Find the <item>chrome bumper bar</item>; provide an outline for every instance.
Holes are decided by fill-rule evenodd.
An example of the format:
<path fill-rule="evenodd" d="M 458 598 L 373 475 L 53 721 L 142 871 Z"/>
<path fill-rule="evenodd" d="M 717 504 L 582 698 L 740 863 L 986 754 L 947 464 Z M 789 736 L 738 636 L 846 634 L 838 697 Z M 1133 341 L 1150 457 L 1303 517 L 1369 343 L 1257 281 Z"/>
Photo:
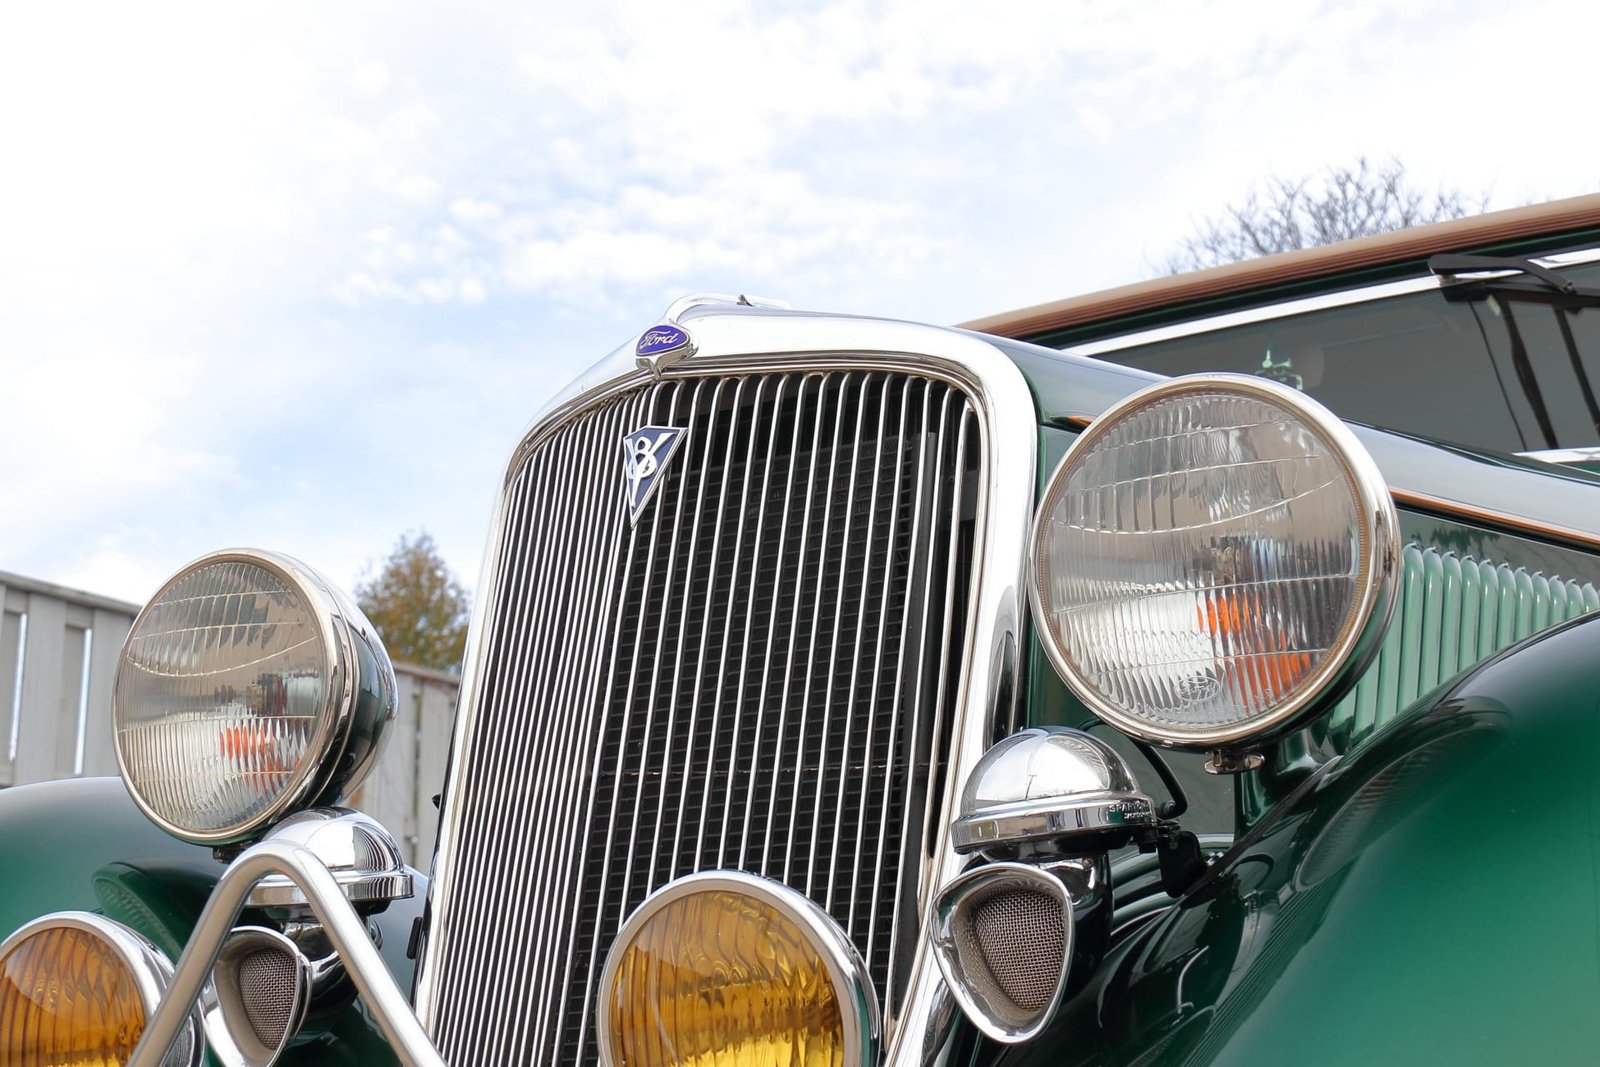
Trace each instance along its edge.
<path fill-rule="evenodd" d="M 246 897 L 258 881 L 272 874 L 287 877 L 303 892 L 359 992 L 400 1062 L 408 1067 L 444 1067 L 444 1063 L 413 1012 L 407 994 L 400 989 L 333 875 L 316 855 L 302 846 L 268 840 L 248 848 L 226 869 L 213 892 L 178 963 L 168 993 L 150 1021 L 127 1067 L 158 1067 L 201 998 L 224 941 L 236 925 Z"/>

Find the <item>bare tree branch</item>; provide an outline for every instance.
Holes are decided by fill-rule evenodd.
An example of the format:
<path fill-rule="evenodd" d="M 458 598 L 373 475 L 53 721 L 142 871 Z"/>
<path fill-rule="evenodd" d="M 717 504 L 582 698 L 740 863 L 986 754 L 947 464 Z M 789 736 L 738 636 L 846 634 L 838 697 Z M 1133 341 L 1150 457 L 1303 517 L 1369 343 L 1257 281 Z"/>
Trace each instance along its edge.
<path fill-rule="evenodd" d="M 1173 274 L 1475 214 L 1487 208 L 1488 195 L 1475 198 L 1444 186 L 1431 194 L 1408 185 L 1404 166 L 1396 158 L 1377 166 L 1362 156 L 1353 165 L 1331 166 L 1319 176 L 1295 178 L 1272 176 L 1246 194 L 1243 202 L 1225 207 L 1220 215 L 1203 220 L 1160 267 L 1166 273 Z"/>

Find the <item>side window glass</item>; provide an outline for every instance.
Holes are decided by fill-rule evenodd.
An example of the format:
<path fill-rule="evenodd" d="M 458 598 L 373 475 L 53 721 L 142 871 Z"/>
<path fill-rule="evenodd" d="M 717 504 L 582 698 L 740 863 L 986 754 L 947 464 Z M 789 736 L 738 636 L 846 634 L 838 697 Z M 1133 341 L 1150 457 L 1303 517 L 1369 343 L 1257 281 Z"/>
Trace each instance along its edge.
<path fill-rule="evenodd" d="M 1544 445 L 1524 442 L 1521 413 L 1513 411 L 1517 382 L 1504 380 L 1503 363 L 1492 355 L 1476 306 L 1445 302 L 1435 291 L 1336 308 L 1105 353 L 1101 358 L 1168 374 L 1211 370 L 1263 375 L 1301 389 L 1347 419 L 1502 451 L 1519 451 Z"/>

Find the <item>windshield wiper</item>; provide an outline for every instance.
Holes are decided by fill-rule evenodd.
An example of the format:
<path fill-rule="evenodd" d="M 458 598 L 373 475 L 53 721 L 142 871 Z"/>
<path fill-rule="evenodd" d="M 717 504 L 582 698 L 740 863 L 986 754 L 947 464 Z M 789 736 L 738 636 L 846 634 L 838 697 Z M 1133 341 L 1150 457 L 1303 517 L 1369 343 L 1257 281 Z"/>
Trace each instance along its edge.
<path fill-rule="evenodd" d="M 1570 314 L 1588 307 L 1600 307 L 1600 289 L 1580 286 L 1556 272 L 1525 258 L 1436 253 L 1428 261 L 1429 270 L 1436 275 L 1457 280 L 1441 289 L 1447 300 L 1480 300 L 1492 295 L 1505 298 L 1501 306 L 1510 341 L 1513 364 L 1549 449 L 1558 447 L 1556 436 L 1509 301 L 1520 300 L 1551 305 L 1568 358 L 1596 433 L 1600 435 L 1600 409 L 1568 318 Z M 1522 277 L 1458 278 L 1462 273 L 1509 272 Z"/>
<path fill-rule="evenodd" d="M 1427 261 L 1428 269 L 1437 276 L 1455 281 L 1443 291 L 1448 299 L 1473 299 L 1488 293 L 1501 293 L 1532 299 L 1544 298 L 1560 306 L 1578 308 L 1600 305 L 1600 289 L 1580 286 L 1551 269 L 1524 258 L 1453 254 L 1436 254 Z M 1460 275 L 1485 272 L 1510 272 L 1524 277 L 1464 278 Z"/>

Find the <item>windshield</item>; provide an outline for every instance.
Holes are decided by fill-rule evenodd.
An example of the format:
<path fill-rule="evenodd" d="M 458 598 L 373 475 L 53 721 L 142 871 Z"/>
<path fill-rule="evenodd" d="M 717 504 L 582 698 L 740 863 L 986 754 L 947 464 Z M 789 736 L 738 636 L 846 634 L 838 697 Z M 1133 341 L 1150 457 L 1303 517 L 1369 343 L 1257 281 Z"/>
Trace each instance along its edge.
<path fill-rule="evenodd" d="M 1496 451 L 1517 452 L 1600 446 L 1600 415 L 1593 398 L 1600 381 L 1600 307 L 1583 307 L 1539 293 L 1511 292 L 1470 284 L 1314 311 L 1175 339 L 1096 353 L 1098 358 L 1171 375 L 1207 370 L 1264 375 L 1301 389 L 1347 419 Z M 1579 286 L 1600 286 L 1600 263 L 1560 271 Z"/>

